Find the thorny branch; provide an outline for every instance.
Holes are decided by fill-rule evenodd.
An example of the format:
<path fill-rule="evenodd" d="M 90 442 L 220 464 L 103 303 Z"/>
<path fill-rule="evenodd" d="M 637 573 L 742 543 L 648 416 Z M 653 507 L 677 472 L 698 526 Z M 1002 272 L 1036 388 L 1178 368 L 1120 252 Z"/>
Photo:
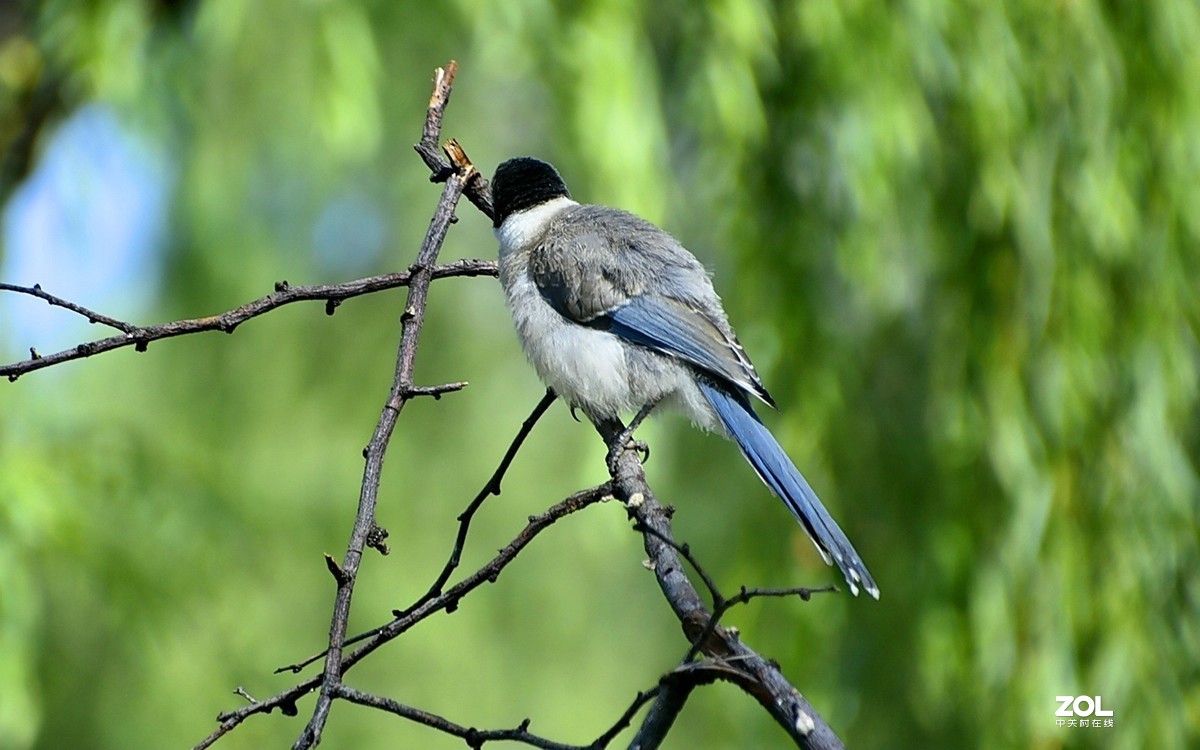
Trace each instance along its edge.
<path fill-rule="evenodd" d="M 450 557 L 427 591 L 407 608 L 395 610 L 392 621 L 349 639 L 346 634 L 352 595 L 364 549 L 371 546 L 386 555 L 386 532 L 375 523 L 375 508 L 384 456 L 400 413 L 409 399 L 460 390 L 465 382 L 422 387 L 413 383 L 413 371 L 431 281 L 452 276 L 496 276 L 495 261 L 463 260 L 437 266 L 436 260 L 462 194 L 486 215 L 492 217 L 491 198 L 485 181 L 453 139 L 440 147 L 442 120 L 458 66 L 453 62 L 437 70 L 421 139 L 414 147 L 431 171 L 431 181 L 444 183 L 443 193 L 415 262 L 405 271 L 333 285 L 294 286 L 278 281 L 273 293 L 218 315 L 144 327 L 113 319 L 33 286 L 0 284 L 0 290 L 29 295 L 116 330 L 119 334 L 44 356 L 31 349 L 31 359 L 0 366 L 0 374 L 12 381 L 31 371 L 131 345 L 141 352 L 158 339 L 216 330 L 232 333 L 241 323 L 292 302 L 324 299 L 328 315 L 345 299 L 398 287 L 408 287 L 392 388 L 364 454 L 365 464 L 356 518 L 344 558 L 326 560 L 337 585 L 327 648 L 319 655 L 277 671 L 298 671 L 323 658 L 323 671 L 265 700 L 254 700 L 240 687 L 235 692 L 250 703 L 218 717 L 219 726 L 195 748 L 207 748 L 251 716 L 279 709 L 286 716 L 298 715 L 297 700 L 311 693 L 319 693 L 310 718 L 293 747 L 306 749 L 318 744 L 335 699 L 379 709 L 463 739 L 472 748 L 503 739 L 541 748 L 577 750 L 529 732 L 529 718 L 510 730 L 481 730 L 347 686 L 342 679 L 360 660 L 438 612 L 453 612 L 463 597 L 483 584 L 496 581 L 503 570 L 541 532 L 560 519 L 613 496 L 623 501 L 643 540 L 650 566 L 666 599 L 681 624 L 689 646 L 679 665 L 649 690 L 639 692 L 617 722 L 584 749 L 606 748 L 648 702 L 650 706 L 630 746 L 642 750 L 659 747 L 694 688 L 719 680 L 731 682 L 756 699 L 801 749 L 842 748 L 831 728 L 773 664 L 741 642 L 736 632 L 719 624 L 730 608 L 760 597 L 794 596 L 807 600 L 813 592 L 837 589 L 740 589 L 737 595 L 725 597 L 686 546 L 674 541 L 670 526 L 671 509 L 661 506 L 648 485 L 636 452 L 624 448 L 630 433 L 616 420 L 595 425 L 610 451 L 611 481 L 568 497 L 530 520 L 525 528 L 488 563 L 446 588 L 460 562 L 474 515 L 489 496 L 499 494 L 501 480 L 531 430 L 555 399 L 549 390 L 523 424 L 494 473 L 461 514 Z M 685 560 L 697 573 L 712 599 L 711 612 L 684 571 Z"/>

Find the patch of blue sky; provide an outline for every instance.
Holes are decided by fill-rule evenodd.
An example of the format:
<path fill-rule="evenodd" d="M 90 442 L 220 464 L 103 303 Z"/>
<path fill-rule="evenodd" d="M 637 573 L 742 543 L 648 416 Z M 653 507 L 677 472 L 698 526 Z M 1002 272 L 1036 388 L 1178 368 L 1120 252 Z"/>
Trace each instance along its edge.
<path fill-rule="evenodd" d="M 107 315 L 130 322 L 144 323 L 158 293 L 167 243 L 172 178 L 164 149 L 123 124 L 109 107 L 91 103 L 76 111 L 53 132 L 33 172 L 13 193 L 0 219 L 3 242 L 0 280 L 27 286 L 40 283 L 46 291 Z M 28 356 L 29 346 L 46 353 L 116 332 L 91 325 L 72 313 L 25 295 L 0 294 L 0 354 L 7 361 Z"/>

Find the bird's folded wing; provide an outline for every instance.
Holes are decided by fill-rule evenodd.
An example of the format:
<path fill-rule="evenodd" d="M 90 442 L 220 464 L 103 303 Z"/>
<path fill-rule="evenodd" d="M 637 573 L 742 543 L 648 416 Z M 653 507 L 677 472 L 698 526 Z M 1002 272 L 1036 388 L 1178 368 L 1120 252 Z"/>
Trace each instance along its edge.
<path fill-rule="evenodd" d="M 581 325 L 608 330 L 625 340 L 686 361 L 714 379 L 747 392 L 775 406 L 721 311 L 719 300 L 702 265 L 670 235 L 632 215 L 594 206 L 580 206 L 572 211 L 573 226 L 561 228 L 553 240 L 532 250 L 529 271 L 543 298 L 564 317 Z"/>
<path fill-rule="evenodd" d="M 720 382 L 735 386 L 773 406 L 772 400 L 736 339 L 723 333 L 717 325 L 702 313 L 675 299 L 642 295 L 607 313 L 608 330 L 624 339 L 686 361 Z"/>

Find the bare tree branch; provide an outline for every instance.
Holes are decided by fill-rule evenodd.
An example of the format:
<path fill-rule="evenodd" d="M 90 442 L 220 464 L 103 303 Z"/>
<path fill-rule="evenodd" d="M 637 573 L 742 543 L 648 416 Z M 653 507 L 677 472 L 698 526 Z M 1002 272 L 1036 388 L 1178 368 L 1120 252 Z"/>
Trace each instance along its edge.
<path fill-rule="evenodd" d="M 413 373 L 419 340 L 424 321 L 433 267 L 454 217 L 454 211 L 465 184 L 475 169 L 469 162 L 465 165 L 455 165 L 456 169 L 446 180 L 442 195 L 414 266 L 404 313 L 401 319 L 403 327 L 391 393 L 381 412 L 376 429 L 366 450 L 367 457 L 356 518 L 348 547 L 336 579 L 338 584 L 321 689 L 313 714 L 304 730 L 293 745 L 294 750 L 302 750 L 318 745 L 341 679 L 343 644 L 347 633 L 352 595 L 363 550 L 369 539 L 380 535 L 375 518 L 375 508 L 386 450 L 400 413 L 413 394 Z M 443 94 L 448 97 L 450 89 L 446 87 Z"/>
<path fill-rule="evenodd" d="M 489 562 L 432 600 L 379 628 L 359 647 L 342 659 L 340 671 L 342 676 L 365 657 L 437 612 L 452 611 L 465 596 L 483 584 L 496 582 L 502 572 L 533 539 L 556 522 L 591 505 L 604 501 L 612 496 L 612 484 L 607 483 L 570 495 L 541 514 L 530 517 L 527 526 Z M 297 715 L 296 701 L 321 687 L 324 677 L 323 673 L 306 680 L 270 698 L 221 714 L 217 717 L 220 727 L 195 746 L 193 750 L 204 750 L 245 720 L 251 716 L 279 709 L 287 716 Z"/>
<path fill-rule="evenodd" d="M 449 560 L 426 593 L 415 602 L 403 610 L 394 610 L 393 617 L 404 618 L 441 594 L 445 584 L 460 562 L 462 552 L 465 546 L 471 520 L 488 496 L 500 494 L 500 483 L 524 441 L 540 418 L 554 401 L 556 397 L 549 388 L 542 399 L 524 421 L 498 466 L 485 485 L 458 518 L 459 527 Z M 326 650 L 301 662 L 276 669 L 275 673 L 287 671 L 297 673 L 305 667 L 325 656 Z M 380 632 L 382 626 L 347 639 L 345 645 L 359 642 Z"/>
<path fill-rule="evenodd" d="M 648 485 L 636 451 L 624 450 L 626 435 L 620 422 L 613 420 L 596 423 L 596 428 L 616 457 L 611 465 L 616 497 L 626 503 L 630 513 L 641 528 L 654 530 L 643 534 L 644 546 L 660 587 L 680 622 L 688 640 L 711 658 L 719 660 L 745 677 L 739 686 L 758 701 L 803 750 L 831 750 L 844 747 L 831 728 L 800 693 L 782 674 L 778 667 L 741 642 L 734 632 L 719 626 L 710 626 L 713 617 L 684 571 L 682 559 L 678 553 L 670 527 L 671 511 L 661 505 Z"/>
<path fill-rule="evenodd" d="M 613 486 L 609 483 L 605 483 L 573 494 L 541 514 L 529 517 L 527 526 L 489 562 L 442 593 L 418 607 L 410 607 L 404 610 L 393 621 L 383 626 L 358 649 L 348 656 L 345 661 L 347 668 L 358 662 L 370 652 L 421 622 L 433 613 L 444 610 L 448 612 L 454 611 L 463 597 L 483 583 L 495 583 L 503 570 L 537 535 L 560 519 L 613 496 Z"/>
<path fill-rule="evenodd" d="M 462 739 L 472 748 L 479 748 L 489 741 L 512 741 L 547 750 L 581 750 L 578 746 L 563 744 L 534 735 L 527 730 L 530 722 L 527 718 L 516 728 L 505 730 L 482 730 L 462 726 L 433 713 L 401 704 L 389 698 L 371 695 L 342 685 L 337 690 L 337 696 L 357 704 L 381 710 L 424 725 Z"/>
<path fill-rule="evenodd" d="M 130 324 L 119 321 L 88 309 L 77 304 L 48 293 L 43 290 L 39 284 L 35 284 L 31 287 L 26 287 L 5 283 L 0 283 L 0 290 L 13 292 L 33 296 L 43 300 L 53 306 L 58 306 L 76 313 L 86 318 L 90 324 L 100 323 L 126 333 L 132 332 L 136 327 Z"/>
<path fill-rule="evenodd" d="M 635 529 L 641 533 L 652 535 L 671 547 L 696 571 L 708 590 L 712 601 L 712 613 L 702 632 L 695 638 L 683 661 L 688 663 L 701 652 L 701 644 L 706 643 L 726 613 L 734 607 L 746 603 L 756 598 L 770 598 L 797 597 L 804 601 L 809 601 L 814 593 L 836 593 L 840 590 L 834 583 L 822 587 L 754 588 L 740 587 L 739 593 L 730 598 L 723 595 L 712 578 L 691 552 L 689 544 L 681 544 L 656 529 L 635 523 Z"/>
<path fill-rule="evenodd" d="M 102 315 L 43 291 L 39 285 L 24 287 L 11 284 L 0 284 L 0 289 L 38 297 L 51 304 L 71 310 L 95 322 L 121 330 L 123 334 L 81 344 L 52 354 L 32 356 L 29 360 L 0 366 L 0 375 L 14 381 L 23 374 L 55 365 L 132 345 L 139 351 L 145 351 L 149 343 L 156 340 L 209 331 L 233 332 L 241 323 L 288 304 L 304 301 L 321 300 L 326 301 L 326 312 L 331 315 L 342 300 L 399 287 L 409 286 L 419 268 L 415 265 L 406 271 L 370 277 L 334 285 L 291 286 L 285 281 L 276 283 L 274 292 L 218 315 L 147 326 L 138 326 Z M 428 273 L 433 279 L 459 276 L 497 276 L 496 261 L 465 259 L 433 267 Z"/>
<path fill-rule="evenodd" d="M 677 670 L 660 678 L 659 690 L 634 738 L 629 745 L 630 750 L 652 750 L 660 746 L 697 684 L 687 680 L 674 679 Z"/>
<path fill-rule="evenodd" d="M 573 745 L 561 743 L 532 734 L 528 731 L 531 721 L 527 718 L 512 730 L 481 730 L 462 726 L 433 713 L 400 704 L 388 698 L 370 695 L 342 685 L 338 691 L 338 696 L 351 702 L 385 711 L 463 739 L 472 748 L 479 748 L 488 742 L 503 741 L 517 742 L 547 750 L 601 750 L 607 747 L 618 734 L 629 726 L 631 719 L 642 706 L 662 693 L 661 687 L 638 693 L 625 713 L 601 736 L 587 745 Z"/>
<path fill-rule="evenodd" d="M 421 139 L 413 147 L 431 171 L 430 181 L 442 182 L 454 171 L 455 163 L 466 161 L 457 142 L 451 141 L 445 150 L 438 146 L 444 113 L 447 106 L 458 67 L 457 61 L 452 60 L 443 68 L 436 68 L 434 75 L 433 88 L 427 110 L 427 115 Z M 464 193 L 474 205 L 489 218 L 495 217 L 486 180 L 478 172 L 474 172 L 465 187 Z"/>
<path fill-rule="evenodd" d="M 393 613 L 400 618 L 407 612 L 418 608 L 431 599 L 441 593 L 443 587 L 460 563 L 472 519 L 487 498 L 492 495 L 498 496 L 501 491 L 500 484 L 503 477 L 519 449 L 540 418 L 553 403 L 557 396 L 549 388 L 545 395 L 525 421 L 496 470 L 486 484 L 458 517 L 459 528 L 453 548 L 449 559 L 425 595 L 418 599 L 407 611 Z"/>

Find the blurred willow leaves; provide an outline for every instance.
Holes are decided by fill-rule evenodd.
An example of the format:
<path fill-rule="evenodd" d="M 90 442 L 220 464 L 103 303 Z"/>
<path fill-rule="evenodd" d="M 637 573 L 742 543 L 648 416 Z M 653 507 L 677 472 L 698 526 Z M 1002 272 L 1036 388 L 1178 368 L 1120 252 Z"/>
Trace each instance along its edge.
<path fill-rule="evenodd" d="M 528 152 L 555 160 L 580 199 L 627 207 L 669 227 L 711 267 L 739 332 L 784 411 L 768 420 L 848 531 L 880 582 L 884 600 L 754 604 L 734 617 L 749 643 L 777 659 L 852 747 L 1189 747 L 1200 742 L 1200 501 L 1197 485 L 1200 244 L 1200 8 L 1190 0 L 1142 2 L 632 2 L 240 2 L 170 3 L 54 0 L 24 7 L 0 44 L 0 121 L 8 148 L 49 80 L 60 101 L 35 144 L 87 103 L 111 109 L 129 131 L 169 156 L 170 230 L 158 276 L 121 282 L 158 291 L 147 320 L 208 314 L 266 292 L 273 280 L 324 281 L 398 268 L 410 259 L 437 197 L 407 146 L 417 138 L 431 69 L 453 56 L 463 65 L 446 126 L 485 171 L 506 156 Z M 0 748 L 175 746 L 200 739 L 235 684 L 263 694 L 282 686 L 264 673 L 311 651 L 325 632 L 329 590 L 318 554 L 345 544 L 363 444 L 387 388 L 400 297 L 350 302 L 329 319 L 318 308 L 286 310 L 227 336 L 180 341 L 36 374 L 0 390 Z M 355 683 L 478 726 L 510 725 L 529 714 L 540 733 L 587 742 L 682 652 L 618 510 L 608 508 L 565 525 L 476 603 L 355 672 Z M 447 548 L 454 515 L 489 472 L 540 389 L 516 349 L 492 281 L 439 282 L 418 375 L 428 381 L 469 379 L 471 389 L 406 412 L 390 456 L 383 515 L 398 552 L 369 564 L 356 611 L 364 628 L 419 591 Z M 726 585 L 821 583 L 831 576 L 730 446 L 668 420 L 652 426 L 651 482 L 679 508 L 678 531 Z M 532 441 L 481 528 L 475 559 L 505 541 L 526 514 L 603 475 L 595 438 L 558 408 Z M 747 698 L 722 690 L 699 692 L 671 738 L 677 747 L 775 746 L 783 738 Z M 331 746 L 457 746 L 427 732 L 340 706 L 330 730 Z M 1114 728 L 1056 728 L 1057 694 L 1102 695 Z M 495 252 L 485 221 L 465 207 L 446 251 L 471 257 Z M 280 745 L 299 727 L 273 716 L 242 728 L 231 746 Z M 69 346 L 94 330 L 33 342 L 3 320 L 5 357 Z M 40 248 L 6 229 L 1 269 Z M 4 278 L 61 292 L 70 267 L 60 277 Z M 34 314 L 32 302 L 0 308 L 10 321 Z"/>

